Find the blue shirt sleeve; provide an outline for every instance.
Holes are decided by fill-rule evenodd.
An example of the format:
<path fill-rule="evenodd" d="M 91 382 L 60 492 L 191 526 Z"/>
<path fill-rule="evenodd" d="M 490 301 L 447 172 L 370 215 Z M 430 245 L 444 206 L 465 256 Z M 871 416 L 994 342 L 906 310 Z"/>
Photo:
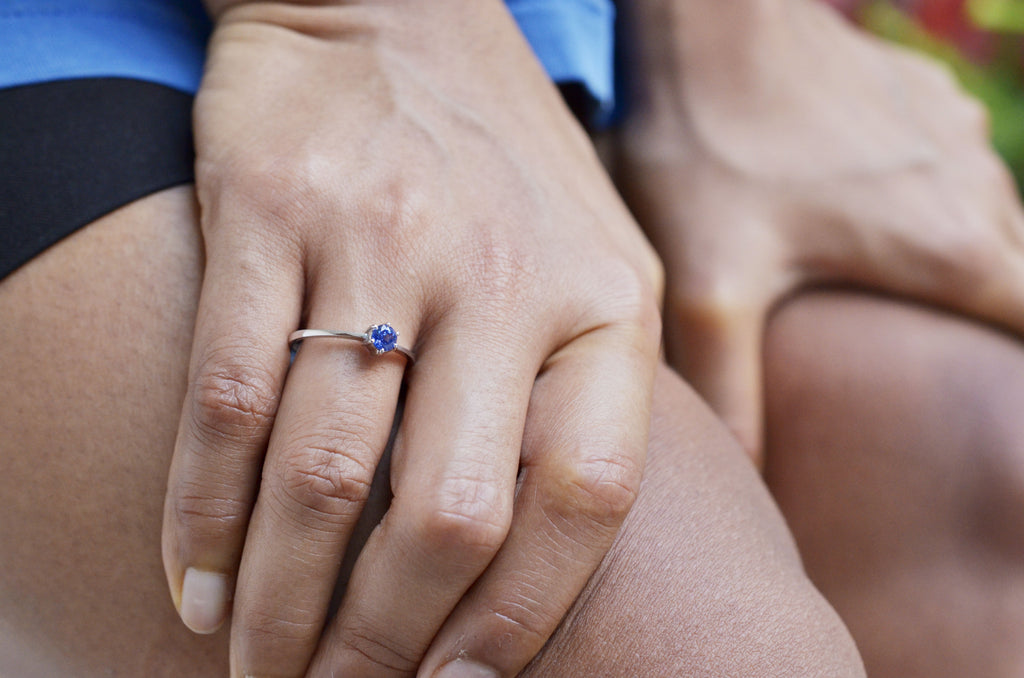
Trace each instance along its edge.
<path fill-rule="evenodd" d="M 0 0 L 0 87 L 79 77 L 125 77 L 150 81 L 193 93 L 198 88 L 210 26 L 200 0 Z M 575 82 L 582 84 L 598 104 L 599 116 L 613 108 L 613 64 L 614 10 L 612 0 L 506 0 L 507 6 L 551 78 L 558 83 Z"/>
<path fill-rule="evenodd" d="M 196 91 L 201 76 L 210 23 L 199 0 L 0 0 L 0 88 L 63 79 L 93 77 L 124 77 L 153 82 L 189 92 Z"/>
<path fill-rule="evenodd" d="M 507 6 L 541 62 L 553 80 L 560 83 L 577 82 L 584 86 L 597 103 L 599 118 L 608 118 L 614 107 L 614 41 L 615 9 L 611 0 L 506 0 Z"/>

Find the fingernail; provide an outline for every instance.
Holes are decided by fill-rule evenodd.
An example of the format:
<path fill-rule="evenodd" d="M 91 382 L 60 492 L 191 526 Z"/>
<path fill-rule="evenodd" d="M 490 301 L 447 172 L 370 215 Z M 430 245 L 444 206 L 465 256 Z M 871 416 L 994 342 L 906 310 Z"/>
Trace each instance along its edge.
<path fill-rule="evenodd" d="M 457 659 L 444 665 L 434 674 L 434 678 L 499 678 L 499 674 L 494 670 L 488 667 L 470 660 Z"/>
<path fill-rule="evenodd" d="M 215 632 L 223 623 L 227 614 L 228 592 L 226 575 L 194 568 L 187 568 L 183 583 L 180 614 L 183 621 L 194 633 L 207 634 Z"/>

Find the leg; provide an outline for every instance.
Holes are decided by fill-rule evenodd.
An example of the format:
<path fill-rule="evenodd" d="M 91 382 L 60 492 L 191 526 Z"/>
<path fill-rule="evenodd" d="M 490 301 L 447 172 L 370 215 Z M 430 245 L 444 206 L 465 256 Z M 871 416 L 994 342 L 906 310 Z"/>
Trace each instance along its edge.
<path fill-rule="evenodd" d="M 173 612 L 161 570 L 159 540 L 164 485 L 181 399 L 202 261 L 191 192 L 177 189 L 135 202 L 69 238 L 0 283 L 0 399 L 0 465 L 0 616 L 0 674 L 21 677 L 179 675 L 201 678 L 226 676 L 226 636 L 198 637 L 187 632 Z M 648 480 L 618 544 L 561 630 L 531 669 L 534 676 L 633 675 L 860 676 L 859 662 L 843 626 L 804 576 L 790 538 L 764 488 L 737 447 L 698 399 L 667 371 L 660 376 Z"/>
<path fill-rule="evenodd" d="M 651 445 L 642 492 L 613 550 L 555 637 L 524 675 L 549 677 L 636 676 L 850 677 L 864 675 L 858 657 L 841 623 L 807 583 L 788 533 L 746 454 L 694 393 L 666 368 L 656 383 Z"/>
<path fill-rule="evenodd" d="M 158 535 L 168 459 L 177 428 L 173 414 L 180 406 L 201 270 L 200 249 L 191 189 L 185 186 L 158 194 L 118 210 L 53 247 L 0 283 L 0 431 L 0 571 L 0 676 L 55 676 L 227 675 L 224 638 L 195 638 L 180 625 L 164 587 Z"/>
<path fill-rule="evenodd" d="M 769 425 L 767 478 L 794 532 L 810 575 L 850 627 L 872 678 L 1020 676 L 1024 668 L 1024 427 L 1019 405 L 1024 401 L 1024 352 L 1020 344 L 998 333 L 945 315 L 886 300 L 849 295 L 821 294 L 797 300 L 774 318 L 767 344 Z"/>

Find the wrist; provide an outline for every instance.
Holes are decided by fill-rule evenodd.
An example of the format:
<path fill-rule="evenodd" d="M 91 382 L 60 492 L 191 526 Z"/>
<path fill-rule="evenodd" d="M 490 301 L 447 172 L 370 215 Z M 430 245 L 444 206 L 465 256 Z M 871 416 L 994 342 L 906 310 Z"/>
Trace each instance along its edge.
<path fill-rule="evenodd" d="M 350 73 L 361 68 L 386 71 L 400 64 L 419 73 L 422 84 L 443 93 L 444 98 L 480 111 L 486 109 L 491 123 L 507 121 L 510 126 L 522 125 L 524 108 L 539 116 L 549 113 L 550 108 L 533 104 L 546 97 L 561 104 L 556 91 L 507 9 L 503 0 L 369 0 L 347 0 L 340 2 L 226 0 L 233 3 L 219 16 L 211 45 L 211 64 L 215 47 L 231 43 L 243 44 L 250 53 L 270 49 L 290 55 L 288 59 L 277 59 L 266 67 L 290 69 L 291 77 L 330 83 L 337 88 L 339 67 Z M 358 87 L 370 80 L 349 79 L 349 86 Z M 531 102 L 525 108 L 509 102 Z"/>
<path fill-rule="evenodd" d="M 428 3 L 421 0 L 203 0 L 216 25 L 247 23 L 284 27 L 294 32 L 328 40 L 352 38 L 358 36 L 384 40 L 401 49 L 437 51 L 438 46 L 463 38 L 469 42 L 484 42 L 488 33 L 501 33 L 500 27 L 508 13 L 502 0 L 474 0 L 470 3 L 460 0 L 432 0 Z"/>
<path fill-rule="evenodd" d="M 443 12 L 447 8 L 457 8 L 462 2 L 438 0 L 428 3 L 421 0 L 202 0 L 209 15 L 216 22 L 226 15 L 236 10 L 267 17 L 287 16 L 295 12 L 324 12 L 328 14 L 333 10 L 376 7 L 382 9 L 398 10 L 399 14 L 428 16 L 433 13 Z M 491 4 L 502 4 L 502 0 L 486 0 Z M 474 0 L 474 5 L 487 4 L 482 0 Z"/>
<path fill-rule="evenodd" d="M 630 121 L 635 132 L 638 124 L 648 133 L 658 129 L 657 138 L 667 133 L 679 138 L 685 132 L 688 116 L 680 114 L 680 104 L 685 109 L 694 89 L 707 93 L 725 88 L 734 94 L 741 94 L 745 83 L 756 80 L 758 66 L 782 35 L 778 27 L 785 25 L 789 0 L 632 0 L 621 5 L 626 38 L 627 66 L 634 74 L 624 79 L 629 83 Z M 709 87 L 694 87 L 697 81 L 713 84 Z"/>
<path fill-rule="evenodd" d="M 625 23 L 627 39 L 633 61 L 642 77 L 672 78 L 679 76 L 684 69 L 706 65 L 711 59 L 729 59 L 731 55 L 749 52 L 768 35 L 783 18 L 786 0 L 632 0 L 621 8 Z"/>
<path fill-rule="evenodd" d="M 240 6 L 262 5 L 271 12 L 274 5 L 291 6 L 299 7 L 303 6 L 312 7 L 320 7 L 345 4 L 343 0 L 227 0 L 203 0 L 203 3 L 212 19 L 216 22 L 226 13 Z"/>

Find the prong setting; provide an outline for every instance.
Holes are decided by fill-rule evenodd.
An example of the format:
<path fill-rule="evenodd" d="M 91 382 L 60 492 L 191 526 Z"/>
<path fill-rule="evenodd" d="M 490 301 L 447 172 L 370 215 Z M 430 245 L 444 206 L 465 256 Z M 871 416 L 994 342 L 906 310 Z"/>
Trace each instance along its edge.
<path fill-rule="evenodd" d="M 393 351 L 397 348 L 399 332 L 394 327 L 388 323 L 381 323 L 368 328 L 365 334 L 364 342 L 368 349 L 375 354 L 380 355 Z"/>

